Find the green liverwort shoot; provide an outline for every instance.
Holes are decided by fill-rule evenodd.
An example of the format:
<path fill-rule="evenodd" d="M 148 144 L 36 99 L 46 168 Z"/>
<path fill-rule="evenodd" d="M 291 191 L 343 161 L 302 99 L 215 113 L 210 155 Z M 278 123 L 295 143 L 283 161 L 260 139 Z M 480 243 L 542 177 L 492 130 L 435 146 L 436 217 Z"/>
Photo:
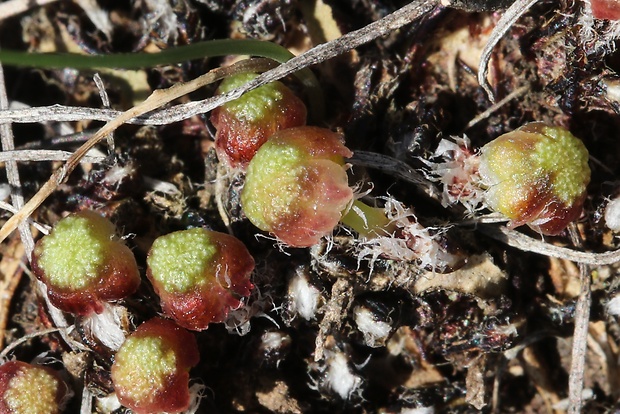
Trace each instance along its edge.
<path fill-rule="evenodd" d="M 111 374 L 116 394 L 121 404 L 138 414 L 157 413 L 161 412 L 176 413 L 184 411 L 190 406 L 189 379 L 189 369 L 199 362 L 199 352 L 195 337 L 190 333 L 169 320 L 154 318 L 140 325 L 137 330 L 127 338 L 117 353 L 112 367 Z"/>
<path fill-rule="evenodd" d="M 32 263 L 34 273 L 47 287 L 50 300 L 59 309 L 81 315 L 87 315 L 93 312 L 102 313 L 104 302 L 121 299 L 135 292 L 140 284 L 140 276 L 136 261 L 131 251 L 115 234 L 115 226 L 107 219 L 92 211 L 85 210 L 65 217 L 58 222 L 50 234 L 42 238 L 35 246 Z"/>
<path fill-rule="evenodd" d="M 516 130 L 501 136 L 484 146 L 481 150 L 479 169 L 480 183 L 486 190 L 484 198 L 488 207 L 501 213 L 511 220 L 510 226 L 515 227 L 526 224 L 544 234 L 555 235 L 564 230 L 568 224 L 579 217 L 586 195 L 586 188 L 590 180 L 590 169 L 588 165 L 588 151 L 581 141 L 564 128 L 548 126 L 539 122 L 528 124 Z"/>
<path fill-rule="evenodd" d="M 55 371 L 47 367 L 34 365 L 19 361 L 9 361 L 0 366 L 0 413 L 13 414 L 57 414 L 61 412 L 64 399 L 68 391 L 67 387 Z"/>
<path fill-rule="evenodd" d="M 216 149 L 220 160 L 231 167 L 245 169 L 261 145 L 275 132 L 282 129 L 305 125 L 306 121 L 306 108 L 304 103 L 287 87 L 282 83 L 277 81 L 262 86 L 243 95 L 239 98 L 213 110 L 211 114 L 211 121 L 217 130 L 215 138 Z M 259 75 L 252 73 L 243 73 L 226 78 L 219 87 L 217 93 L 226 93 L 243 85 Z"/>
<path fill-rule="evenodd" d="M 353 199 L 353 190 L 349 187 L 344 158 L 353 154 L 342 142 L 341 136 L 324 128 L 306 126 L 281 130 L 274 134 L 259 150 L 248 166 L 245 183 L 241 197 L 244 212 L 250 221 L 259 228 L 272 234 L 280 241 L 292 247 L 307 247 L 315 244 L 324 236 L 330 233 L 340 221 L 367 237 L 377 233 L 391 233 L 392 229 L 383 209 L 375 209 Z"/>
<path fill-rule="evenodd" d="M 243 243 L 231 235 L 199 228 L 195 228 L 165 235 L 156 239 L 151 248 L 147 260 L 147 274 L 161 300 L 161 305 L 165 314 L 173 318 L 181 326 L 194 330 L 205 330 L 211 322 L 223 322 L 227 317 L 229 310 L 238 308 L 242 304 L 241 299 L 250 295 L 253 286 L 249 278 L 254 268 L 254 260 Z"/>

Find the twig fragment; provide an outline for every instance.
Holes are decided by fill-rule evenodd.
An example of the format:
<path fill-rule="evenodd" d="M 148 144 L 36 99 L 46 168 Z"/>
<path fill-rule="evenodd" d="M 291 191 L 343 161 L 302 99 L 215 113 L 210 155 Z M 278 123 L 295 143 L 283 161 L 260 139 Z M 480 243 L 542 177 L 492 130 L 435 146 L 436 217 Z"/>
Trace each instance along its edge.
<path fill-rule="evenodd" d="M 25 203 L 21 189 L 21 182 L 16 161 L 9 159 L 6 163 L 6 171 L 8 182 L 11 187 L 11 199 L 13 206 L 17 209 L 21 209 Z M 19 231 L 22 243 L 24 244 L 27 260 L 30 261 L 31 254 L 34 248 L 34 241 L 28 222 L 19 222 Z M 0 126 L 0 139 L 3 152 L 4 151 L 14 150 L 14 146 L 13 131 L 10 123 L 2 123 Z M 0 65 L 0 110 L 8 108 L 9 103 L 6 91 L 4 72 L 2 65 Z"/>
<path fill-rule="evenodd" d="M 592 302 L 591 291 L 591 273 L 588 265 L 581 263 L 579 264 L 580 274 L 580 293 L 577 300 L 574 319 L 574 328 L 568 388 L 568 398 L 569 402 L 568 411 L 569 414 L 578 414 L 582 412 L 584 379 L 587 347 L 588 330 L 590 319 L 590 311 Z M 569 232 L 574 245 L 580 248 L 583 244 L 574 223 L 569 228 Z"/>
<path fill-rule="evenodd" d="M 527 252 L 531 252 L 551 257 L 569 260 L 578 263 L 599 266 L 609 265 L 620 262 L 620 249 L 602 253 L 585 252 L 557 246 L 535 239 L 517 231 L 508 228 L 502 225 L 498 226 L 485 224 L 481 224 L 477 226 L 477 230 L 498 241 Z"/>
<path fill-rule="evenodd" d="M 488 41 L 482 51 L 478 71 L 478 82 L 488 95 L 490 101 L 494 104 L 495 100 L 493 91 L 487 79 L 489 61 L 494 48 L 515 22 L 539 0 L 516 0 L 506 11 L 502 16 L 498 22 L 490 36 Z"/>

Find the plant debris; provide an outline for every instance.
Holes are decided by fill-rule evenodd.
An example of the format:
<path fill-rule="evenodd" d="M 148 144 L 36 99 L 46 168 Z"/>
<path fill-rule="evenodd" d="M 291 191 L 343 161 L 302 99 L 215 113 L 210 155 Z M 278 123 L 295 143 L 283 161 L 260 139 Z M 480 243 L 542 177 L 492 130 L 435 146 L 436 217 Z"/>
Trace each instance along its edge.
<path fill-rule="evenodd" d="M 200 361 L 189 369 L 189 413 L 396 413 L 613 412 L 620 409 L 618 389 L 620 346 L 619 274 L 620 77 L 618 4 L 612 1 L 449 1 L 361 0 L 352 2 L 244 0 L 40 1 L 16 0 L 0 3 L 0 62 L 3 51 L 70 52 L 92 55 L 158 53 L 215 39 L 253 39 L 276 44 L 298 55 L 279 64 L 263 59 L 221 55 L 134 69 L 99 69 L 0 67 L 0 133 L 6 177 L 1 180 L 0 249 L 0 361 L 44 365 L 68 386 L 65 412 L 124 413 L 110 375 L 119 347 L 142 323 L 162 315 L 162 305 L 146 275 L 147 254 L 158 237 L 195 227 L 234 235 L 246 246 L 256 265 L 243 298 L 234 297 L 235 306 L 201 332 L 186 332 L 197 340 Z M 242 196 L 245 174 L 220 160 L 210 111 L 276 79 L 308 105 L 308 124 L 342 135 L 353 154 L 344 164 L 354 196 L 374 211 L 382 211 L 391 228 L 373 239 L 342 223 L 309 247 L 294 248 L 255 227 L 245 216 Z M 478 167 L 466 163 L 492 141 L 533 121 L 564 130 L 587 149 L 590 180 L 567 229 L 542 234 L 479 203 L 495 188 L 470 189 L 469 177 Z M 37 241 L 65 216 L 84 210 L 94 210 L 115 224 L 140 267 L 141 285 L 135 293 L 105 306 L 105 313 L 87 319 L 57 310 L 30 269 L 31 253 Z M 245 72 L 257 73 L 225 93 L 219 94 L 218 81 Z M 215 276 L 224 288 L 231 282 L 223 271 Z"/>

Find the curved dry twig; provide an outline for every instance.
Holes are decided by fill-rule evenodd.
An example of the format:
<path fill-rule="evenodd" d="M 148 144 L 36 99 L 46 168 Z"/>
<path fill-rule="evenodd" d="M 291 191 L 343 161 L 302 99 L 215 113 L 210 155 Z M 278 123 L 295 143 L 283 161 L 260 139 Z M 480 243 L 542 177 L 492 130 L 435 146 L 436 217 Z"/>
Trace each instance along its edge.
<path fill-rule="evenodd" d="M 481 55 L 478 71 L 478 81 L 487 94 L 491 102 L 494 103 L 495 99 L 492 89 L 487 78 L 489 61 L 494 48 L 501 39 L 518 19 L 534 5 L 540 0 L 516 0 L 506 11 L 500 19 L 490 35 L 489 39 L 484 48 Z"/>
<path fill-rule="evenodd" d="M 603 253 L 585 252 L 557 246 L 535 239 L 517 231 L 509 229 L 505 226 L 501 226 L 482 224 L 477 226 L 477 230 L 496 240 L 526 252 L 531 252 L 551 257 L 569 260 L 574 262 L 598 266 L 608 265 L 620 262 L 620 249 Z"/>

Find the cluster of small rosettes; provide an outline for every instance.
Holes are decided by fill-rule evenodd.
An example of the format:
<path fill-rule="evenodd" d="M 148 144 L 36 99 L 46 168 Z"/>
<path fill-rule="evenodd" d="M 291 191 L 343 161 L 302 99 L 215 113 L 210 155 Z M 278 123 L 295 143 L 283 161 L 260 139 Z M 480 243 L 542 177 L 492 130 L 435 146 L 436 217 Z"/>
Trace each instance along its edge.
<path fill-rule="evenodd" d="M 121 337 L 112 372 L 115 390 L 120 402 L 137 413 L 168 412 L 182 412 L 189 406 L 188 372 L 199 360 L 198 349 L 193 335 L 184 329 L 205 330 L 211 322 L 224 322 L 230 310 L 238 308 L 253 289 L 250 277 L 254 267 L 254 260 L 243 243 L 230 235 L 198 228 L 162 235 L 155 240 L 147 257 L 147 275 L 160 298 L 163 314 L 175 320 L 154 319 L 143 324 L 123 342 L 124 332 L 118 327 L 107 326 L 105 330 L 119 330 Z M 38 278 L 46 284 L 50 302 L 62 310 L 84 316 L 93 320 L 108 314 L 108 301 L 117 300 L 135 292 L 140 282 L 140 276 L 133 252 L 115 235 L 115 226 L 107 219 L 92 211 L 82 211 L 60 219 L 50 234 L 38 241 L 33 254 L 33 268 Z M 0 401 L 0 413 L 55 413 L 60 411 L 50 409 L 52 403 L 59 405 L 48 394 L 58 387 L 52 384 L 56 377 L 50 377 L 49 370 L 8 363 L 0 367 L 0 380 L 10 374 L 12 379 L 9 385 L 5 385 L 4 400 Z M 39 396 L 23 390 L 35 384 L 43 394 Z M 2 411 L 2 404 L 15 408 Z M 97 338 L 106 332 L 93 332 Z"/>

